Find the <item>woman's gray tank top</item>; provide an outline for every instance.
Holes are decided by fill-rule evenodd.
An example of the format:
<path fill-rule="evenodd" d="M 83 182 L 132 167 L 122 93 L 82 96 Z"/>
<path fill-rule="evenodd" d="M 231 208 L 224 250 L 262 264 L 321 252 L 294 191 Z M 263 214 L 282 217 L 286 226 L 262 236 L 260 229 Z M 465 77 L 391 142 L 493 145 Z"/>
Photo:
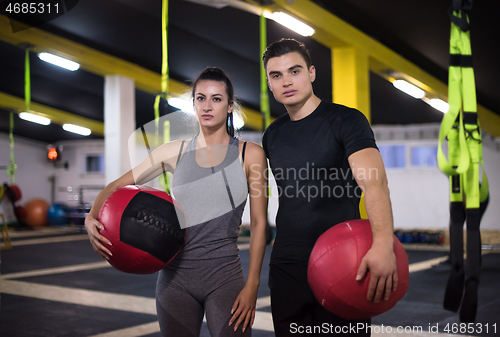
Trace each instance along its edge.
<path fill-rule="evenodd" d="M 242 214 L 245 206 L 248 193 L 248 187 L 246 177 L 239 156 L 239 143 L 238 139 L 231 137 L 224 160 L 218 165 L 214 167 L 200 167 L 196 161 L 195 155 L 197 136 L 186 145 L 186 150 L 178 162 L 172 178 L 172 196 L 186 215 L 186 241 L 178 257 L 171 262 L 175 264 L 183 260 L 192 260 L 209 259 L 234 256 L 238 255 L 237 241 Z"/>

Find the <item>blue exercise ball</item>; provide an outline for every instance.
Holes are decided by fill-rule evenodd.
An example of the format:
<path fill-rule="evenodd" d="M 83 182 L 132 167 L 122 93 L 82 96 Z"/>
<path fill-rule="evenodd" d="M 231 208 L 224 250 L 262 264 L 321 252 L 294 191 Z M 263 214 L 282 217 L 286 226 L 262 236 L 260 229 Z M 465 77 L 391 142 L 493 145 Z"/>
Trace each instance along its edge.
<path fill-rule="evenodd" d="M 61 226 L 66 225 L 70 222 L 68 217 L 70 210 L 69 206 L 63 203 L 53 203 L 49 208 L 47 215 L 48 220 L 51 225 L 57 226 Z"/>

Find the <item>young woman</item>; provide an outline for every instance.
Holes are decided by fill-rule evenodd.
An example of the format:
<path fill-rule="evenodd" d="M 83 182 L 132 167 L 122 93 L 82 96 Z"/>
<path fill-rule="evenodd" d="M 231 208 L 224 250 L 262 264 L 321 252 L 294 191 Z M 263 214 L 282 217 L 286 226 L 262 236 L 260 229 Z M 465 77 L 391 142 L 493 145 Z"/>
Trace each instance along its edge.
<path fill-rule="evenodd" d="M 255 309 L 261 269 L 265 248 L 265 234 L 267 211 L 267 182 L 265 153 L 259 145 L 240 141 L 234 137 L 233 117 L 234 93 L 232 82 L 220 68 L 206 68 L 194 82 L 192 90 L 194 106 L 200 126 L 200 133 L 191 140 L 168 142 L 151 153 L 152 158 L 148 158 L 135 168 L 105 187 L 97 197 L 85 221 L 85 225 L 94 250 L 104 258 L 109 257 L 108 240 L 98 233 L 105 227 L 95 219 L 103 203 L 115 190 L 126 185 L 144 183 L 162 173 L 160 164 L 151 168 L 151 162 L 162 163 L 173 173 L 172 184 L 173 196 L 186 214 L 187 228 L 185 244 L 181 251 L 168 266 L 159 272 L 156 290 L 157 310 L 161 331 L 164 336 L 199 336 L 204 314 L 211 336 L 250 336 L 255 314 Z M 248 279 L 244 281 L 237 245 L 237 240 L 241 218 L 248 193 L 250 197 L 251 234 Z"/>

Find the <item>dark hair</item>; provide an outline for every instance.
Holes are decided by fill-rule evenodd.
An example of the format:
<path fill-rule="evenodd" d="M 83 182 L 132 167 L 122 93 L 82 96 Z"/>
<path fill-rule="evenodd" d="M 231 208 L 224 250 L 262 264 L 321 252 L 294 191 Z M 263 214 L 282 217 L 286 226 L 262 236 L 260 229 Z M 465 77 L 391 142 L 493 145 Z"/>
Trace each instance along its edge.
<path fill-rule="evenodd" d="M 270 58 L 279 57 L 292 52 L 298 52 L 302 56 L 306 63 L 308 69 L 311 67 L 312 63 L 311 57 L 308 50 L 303 43 L 293 39 L 286 38 L 282 38 L 281 40 L 271 43 L 266 49 L 263 55 L 263 60 L 264 68 L 268 69 L 267 68 L 267 64 Z"/>
<path fill-rule="evenodd" d="M 227 74 L 221 69 L 217 67 L 208 67 L 202 71 L 192 84 L 192 97 L 194 98 L 195 94 L 195 90 L 197 85 L 199 81 L 206 80 L 221 82 L 225 84 L 226 88 L 226 92 L 228 96 L 228 104 L 234 103 L 234 89 L 231 81 Z M 228 113 L 226 123 L 226 129 L 228 134 L 232 137 L 235 135 L 235 131 L 233 121 L 233 113 Z"/>

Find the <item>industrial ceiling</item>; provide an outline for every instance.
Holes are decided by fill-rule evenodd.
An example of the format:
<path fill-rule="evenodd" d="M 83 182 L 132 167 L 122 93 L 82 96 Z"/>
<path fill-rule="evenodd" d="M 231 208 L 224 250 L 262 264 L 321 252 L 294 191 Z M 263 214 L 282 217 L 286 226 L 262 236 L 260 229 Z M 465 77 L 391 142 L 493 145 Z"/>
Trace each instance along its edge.
<path fill-rule="evenodd" d="M 104 77 L 106 69 L 136 78 L 136 127 L 152 121 L 154 96 L 160 89 L 161 55 L 161 0 L 81 0 L 63 15 L 45 24 L 19 32 L 12 32 L 9 19 L 4 15 L 0 15 L 0 132 L 8 133 L 10 108 L 20 106 L 24 100 L 24 50 L 21 44 L 26 41 L 35 46 L 30 54 L 32 110 L 43 110 L 56 116 L 56 121 L 47 127 L 20 120 L 16 113 L 14 135 L 49 143 L 63 140 L 88 138 L 64 131 L 59 124 L 65 119 L 89 126 L 95 131 L 90 138 L 103 137 Z M 452 0 L 401 1 L 397 0 L 266 0 L 262 4 L 266 8 L 285 11 L 316 28 L 318 33 L 310 37 L 303 37 L 271 20 L 267 20 L 267 42 L 286 37 L 303 41 L 310 50 L 318 75 L 314 85 L 315 93 L 322 98 L 332 101 L 332 51 L 326 34 L 335 35 L 341 40 L 361 44 L 366 43 L 388 51 L 373 57 L 375 63 L 398 68 L 401 63 L 430 79 L 428 85 L 441 96 L 446 94 L 450 23 L 448 12 Z M 188 82 L 207 66 L 219 66 L 226 70 L 235 84 L 235 92 L 250 117 L 246 128 L 260 131 L 260 63 L 258 2 L 246 1 L 247 9 L 242 9 L 241 1 L 228 0 L 229 5 L 220 8 L 184 0 L 169 0 L 168 57 L 172 88 L 177 94 L 186 89 Z M 472 47 L 478 99 L 484 128 L 493 136 L 500 136 L 500 98 L 496 81 L 500 77 L 495 40 L 500 28 L 500 20 L 495 19 L 500 3 L 496 1 L 476 1 L 470 14 Z M 443 114 L 428 105 L 397 90 L 380 73 L 380 66 L 372 65 L 369 69 L 371 124 L 411 124 L 440 122 Z M 70 72 L 39 60 L 36 53 L 47 49 L 66 55 L 75 54 L 86 62 L 78 71 Z M 329 18 L 337 18 L 352 29 L 344 32 L 325 23 L 322 12 Z M 272 116 L 276 117 L 286 112 L 274 99 L 270 93 Z M 161 115 L 173 111 L 168 105 L 161 105 Z M 385 61 L 379 58 L 397 53 L 396 61 L 388 57 Z M 4 1 L 1 8 L 4 13 Z"/>

